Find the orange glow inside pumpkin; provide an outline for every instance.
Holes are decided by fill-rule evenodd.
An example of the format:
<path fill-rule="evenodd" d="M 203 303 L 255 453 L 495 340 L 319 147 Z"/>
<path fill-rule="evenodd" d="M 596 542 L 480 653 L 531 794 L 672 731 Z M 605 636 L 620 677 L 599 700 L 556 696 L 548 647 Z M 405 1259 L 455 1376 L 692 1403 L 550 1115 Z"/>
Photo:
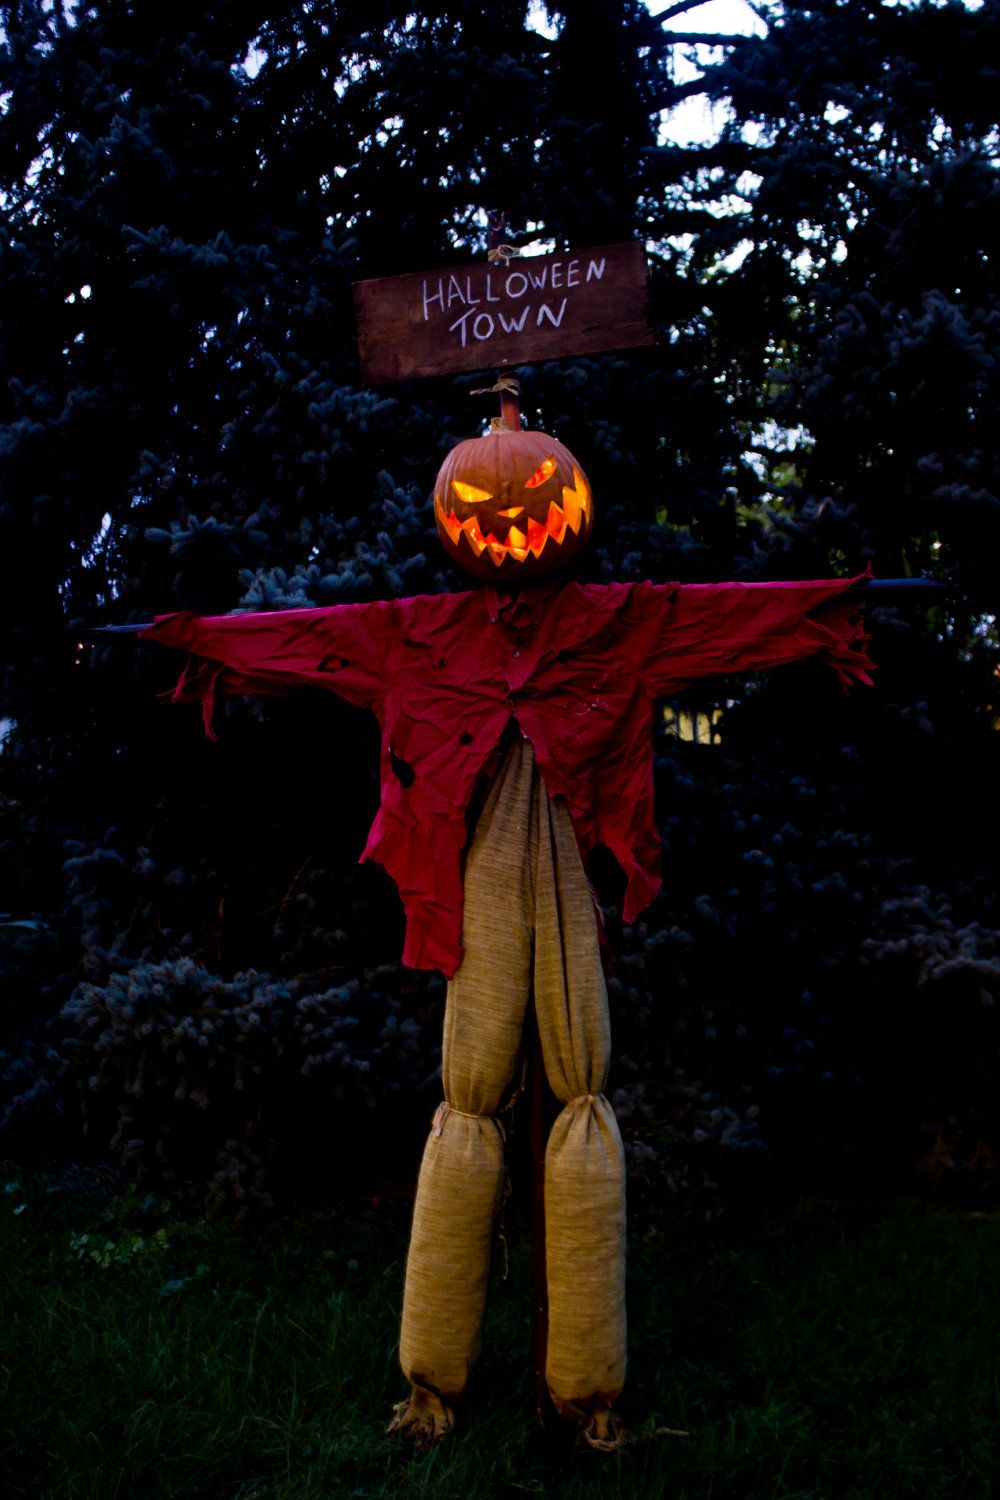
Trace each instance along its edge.
<path fill-rule="evenodd" d="M 557 460 L 550 456 L 542 463 L 525 483 L 525 488 L 535 488 L 547 480 L 555 471 L 557 467 Z"/>
<path fill-rule="evenodd" d="M 452 543 L 456 545 L 463 530 L 477 557 L 486 551 L 495 565 L 499 566 L 508 555 L 521 562 L 531 554 L 537 559 L 550 539 L 561 545 L 568 529 L 578 536 L 584 522 L 589 519 L 591 503 L 587 483 L 577 467 L 573 466 L 573 487 L 562 486 L 562 506 L 552 499 L 544 522 L 528 516 L 527 531 L 512 525 L 503 540 L 488 532 L 483 534 L 476 515 L 461 521 L 453 512 L 445 512 L 439 497 L 435 501 L 438 517 Z M 465 503 L 479 503 L 492 497 L 488 493 L 461 481 L 452 480 L 453 489 Z M 551 475 L 557 467 L 556 459 L 546 459 L 526 483 L 525 487 L 536 487 Z M 513 519 L 523 513 L 523 507 L 513 506 L 496 514 Z"/>
<path fill-rule="evenodd" d="M 461 501 L 468 504 L 478 504 L 491 498 L 490 492 L 484 490 L 463 481 L 453 480 L 452 486 Z"/>

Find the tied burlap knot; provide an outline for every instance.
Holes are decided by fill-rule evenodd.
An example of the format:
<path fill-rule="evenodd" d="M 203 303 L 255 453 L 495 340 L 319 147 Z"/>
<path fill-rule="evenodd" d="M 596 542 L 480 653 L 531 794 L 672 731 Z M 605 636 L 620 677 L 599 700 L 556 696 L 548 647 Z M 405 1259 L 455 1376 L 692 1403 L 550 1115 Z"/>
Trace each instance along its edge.
<path fill-rule="evenodd" d="M 506 1140 L 506 1134 L 503 1124 L 500 1119 L 495 1116 L 483 1116 L 457 1109 L 445 1100 L 436 1109 L 432 1122 L 432 1129 L 431 1133 L 434 1138 L 440 1137 L 449 1116 L 454 1115 L 464 1119 L 479 1120 L 490 1119 L 495 1126 L 502 1140 Z"/>

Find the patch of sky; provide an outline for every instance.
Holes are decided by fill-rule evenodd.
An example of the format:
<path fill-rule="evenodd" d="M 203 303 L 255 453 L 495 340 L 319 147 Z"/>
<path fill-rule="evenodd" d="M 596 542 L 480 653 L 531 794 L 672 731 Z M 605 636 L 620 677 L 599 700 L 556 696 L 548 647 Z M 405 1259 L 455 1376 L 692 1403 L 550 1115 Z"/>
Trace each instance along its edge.
<path fill-rule="evenodd" d="M 468 205 L 456 213 L 448 233 L 451 246 L 457 250 L 485 251 L 487 236 L 487 217 L 485 208 Z M 552 253 L 557 248 L 555 239 L 538 235 L 542 225 L 537 221 L 527 220 L 517 234 L 516 253 L 520 258 Z M 442 184 L 447 185 L 448 179 L 442 179 Z"/>
<path fill-rule="evenodd" d="M 916 9 L 925 0 L 880 0 L 885 9 Z M 964 5 L 967 10 L 976 11 L 982 8 L 986 0 L 964 0 Z M 937 8 L 942 9 L 950 0 L 937 0 Z"/>
<path fill-rule="evenodd" d="M 254 39 L 249 45 L 242 61 L 233 67 L 232 72 L 243 73 L 248 79 L 254 79 L 268 58 L 269 54 L 260 44 L 259 39 Z"/>
<path fill-rule="evenodd" d="M 526 22 L 527 28 L 551 40 L 555 39 L 559 31 L 559 26 L 549 15 L 541 0 L 530 0 Z"/>
<path fill-rule="evenodd" d="M 43 172 L 51 170 L 55 167 L 56 161 L 55 154 L 51 145 L 45 145 L 37 157 L 33 159 L 25 173 L 25 185 L 30 189 L 37 187 L 41 179 Z"/>
<path fill-rule="evenodd" d="M 375 132 L 375 141 L 381 145 L 386 145 L 389 141 L 403 126 L 403 118 L 397 115 L 385 118 Z"/>
<path fill-rule="evenodd" d="M 704 3 L 664 20 L 664 29 L 677 37 L 672 60 L 674 82 L 680 84 L 697 79 L 711 61 L 719 57 L 721 49 L 702 43 L 684 41 L 684 34 L 692 32 L 723 35 L 766 35 L 767 27 L 753 6 L 745 0 L 704 0 Z M 725 102 L 714 103 L 695 93 L 672 108 L 660 112 L 659 143 L 689 146 L 716 142 L 731 116 L 731 110 Z M 648 10 L 655 17 L 670 9 L 672 0 L 648 0 Z"/>
<path fill-rule="evenodd" d="M 104 513 L 97 531 L 92 539 L 87 551 L 82 555 L 81 562 L 83 567 L 88 568 L 94 566 L 103 550 L 112 526 L 112 518 L 110 513 Z"/>
<path fill-rule="evenodd" d="M 706 0 L 702 3 L 663 21 L 664 30 L 678 39 L 672 50 L 672 79 L 677 83 L 688 83 L 702 76 L 706 67 L 721 55 L 721 47 L 684 39 L 690 33 L 725 36 L 766 34 L 766 24 L 748 0 Z M 688 148 L 715 144 L 733 115 L 726 101 L 712 102 L 695 92 L 674 107 L 659 111 L 658 144 Z M 718 218 L 745 213 L 762 179 L 748 170 L 739 177 L 734 188 L 703 205 Z M 670 247 L 674 272 L 682 275 L 687 270 L 695 240 L 690 234 L 670 236 L 663 242 L 648 241 L 647 248 L 654 253 Z M 750 240 L 743 240 L 719 259 L 713 271 L 737 271 L 752 249 Z M 763 141 L 766 132 L 754 122 L 746 122 L 741 133 L 750 145 Z M 649 11 L 655 17 L 670 10 L 672 0 L 647 0 Z"/>
<path fill-rule="evenodd" d="M 741 461 L 763 482 L 770 480 L 779 484 L 788 483 L 793 476 L 792 462 L 795 454 L 808 451 L 813 446 L 814 438 L 801 424 L 785 428 L 773 420 L 769 419 L 750 431 L 750 445 L 741 454 Z M 762 503 L 767 504 L 778 498 L 773 490 L 767 490 L 761 497 Z"/>

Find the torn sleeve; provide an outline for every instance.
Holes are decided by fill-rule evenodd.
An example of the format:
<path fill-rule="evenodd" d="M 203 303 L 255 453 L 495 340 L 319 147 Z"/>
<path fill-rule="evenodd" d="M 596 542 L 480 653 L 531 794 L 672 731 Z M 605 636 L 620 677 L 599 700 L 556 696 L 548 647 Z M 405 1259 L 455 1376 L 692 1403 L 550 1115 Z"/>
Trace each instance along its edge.
<path fill-rule="evenodd" d="M 669 696 L 699 678 L 751 669 L 768 669 L 816 654 L 832 668 L 845 688 L 853 681 L 871 684 L 874 664 L 866 650 L 870 639 L 865 629 L 859 596 L 849 592 L 858 578 L 769 583 L 639 584 L 635 591 L 635 636 L 629 641 L 635 663 L 655 696 Z"/>
<path fill-rule="evenodd" d="M 173 702 L 199 702 L 207 735 L 216 738 L 212 722 L 217 693 L 282 695 L 302 686 L 320 686 L 331 690 L 355 705 L 374 709 L 387 687 L 397 655 L 398 609 L 395 600 L 314 608 L 211 616 L 182 612 L 158 616 L 141 636 L 186 651 L 187 659 L 175 687 L 161 696 Z"/>

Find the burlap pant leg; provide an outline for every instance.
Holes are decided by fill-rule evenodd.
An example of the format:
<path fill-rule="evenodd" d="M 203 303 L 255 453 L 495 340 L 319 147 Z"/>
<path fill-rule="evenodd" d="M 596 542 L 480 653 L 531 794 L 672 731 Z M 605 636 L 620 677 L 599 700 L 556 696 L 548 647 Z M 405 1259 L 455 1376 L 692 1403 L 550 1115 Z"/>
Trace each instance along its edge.
<path fill-rule="evenodd" d="M 517 1071 L 530 982 L 533 912 L 529 871 L 532 777 L 518 740 L 507 754 L 493 783 L 466 860 L 462 964 L 448 986 L 444 1026 L 443 1077 L 445 1101 L 436 1114 L 419 1175 L 406 1272 L 400 1346 L 400 1364 L 414 1387 L 409 1401 L 400 1405 L 390 1431 L 408 1432 L 424 1446 L 452 1426 L 451 1402 L 461 1393 L 480 1346 L 493 1228 L 504 1179 L 503 1139 L 497 1116 Z"/>
<path fill-rule="evenodd" d="M 451 1404 L 463 1389 L 480 1344 L 492 1234 L 504 1173 L 502 1134 L 496 1118 L 516 1072 L 532 978 L 547 1077 L 563 1108 L 551 1131 L 545 1165 L 546 1251 L 549 1310 L 547 1381 L 557 1410 L 579 1424 L 594 1447 L 615 1447 L 621 1439 L 609 1406 L 623 1386 L 625 1363 L 624 1264 L 624 1162 L 616 1121 L 603 1092 L 609 1061 L 609 1021 L 593 903 L 566 807 L 548 797 L 527 741 L 517 739 L 510 745 L 483 809 L 466 863 L 462 964 L 447 988 L 442 1079 L 445 1095 L 426 1146 L 419 1179 L 407 1265 L 400 1347 L 401 1364 L 413 1387 L 410 1399 L 400 1405 L 390 1431 L 409 1432 L 424 1447 L 452 1426 Z"/>
<path fill-rule="evenodd" d="M 549 1310 L 546 1379 L 556 1410 L 581 1426 L 588 1443 L 599 1448 L 617 1448 L 625 1435 L 609 1407 L 624 1385 L 626 1353 L 625 1280 L 625 1187 L 624 1154 L 616 1119 L 604 1093 L 610 1058 L 610 1023 L 593 902 L 569 814 L 562 802 L 548 798 L 544 791 L 536 803 L 534 996 L 545 1066 L 550 1087 L 564 1107 L 552 1125 L 545 1158 L 545 1236 Z"/>

